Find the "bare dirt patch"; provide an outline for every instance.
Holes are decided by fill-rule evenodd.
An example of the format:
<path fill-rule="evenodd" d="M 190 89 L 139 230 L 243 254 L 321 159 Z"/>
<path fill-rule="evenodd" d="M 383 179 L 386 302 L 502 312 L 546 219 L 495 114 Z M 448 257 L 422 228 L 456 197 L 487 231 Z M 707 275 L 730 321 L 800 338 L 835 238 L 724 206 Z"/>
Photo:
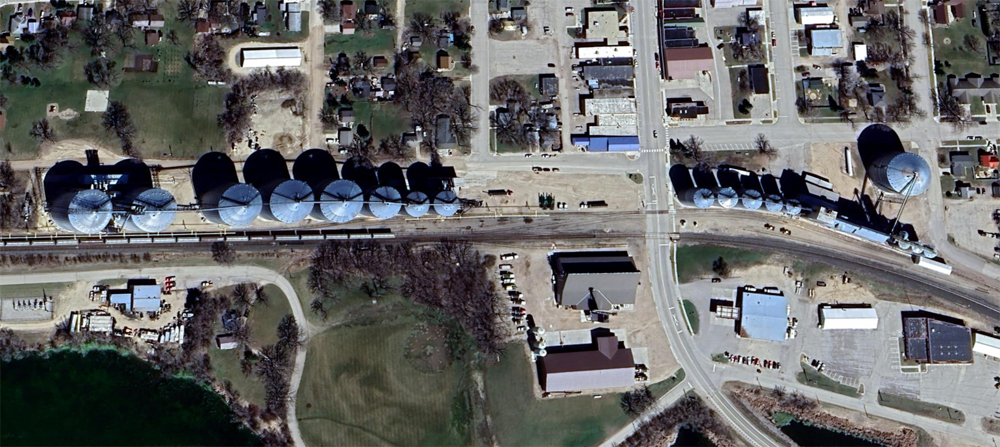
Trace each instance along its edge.
<path fill-rule="evenodd" d="M 580 202 L 585 201 L 604 200 L 609 205 L 599 209 L 606 210 L 639 211 L 641 186 L 629 179 L 626 173 L 597 175 L 569 174 L 546 172 L 539 173 L 503 171 L 496 173 L 495 177 L 488 178 L 478 175 L 466 180 L 466 185 L 460 189 L 460 196 L 484 201 L 484 205 L 492 210 L 508 213 L 540 211 L 538 195 L 542 193 L 552 194 L 555 202 L 567 202 L 568 210 L 579 211 Z M 490 196 L 485 192 L 492 189 L 512 190 L 514 194 L 507 196 Z M 600 185 L 600 188 L 587 188 L 580 185 Z"/>
<path fill-rule="evenodd" d="M 450 365 L 451 356 L 449 355 L 447 343 L 447 328 L 437 325 L 421 324 L 411 333 L 407 340 L 404 355 L 407 360 L 419 371 L 427 373 L 434 373 L 441 372 Z"/>

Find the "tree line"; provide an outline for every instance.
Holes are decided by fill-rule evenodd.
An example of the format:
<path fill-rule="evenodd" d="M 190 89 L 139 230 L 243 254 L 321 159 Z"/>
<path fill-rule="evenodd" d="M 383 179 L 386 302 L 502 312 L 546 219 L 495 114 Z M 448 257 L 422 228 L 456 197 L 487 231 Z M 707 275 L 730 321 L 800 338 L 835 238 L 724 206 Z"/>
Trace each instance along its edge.
<path fill-rule="evenodd" d="M 730 435 L 728 427 L 720 421 L 715 411 L 704 404 L 697 396 L 689 395 L 670 407 L 641 422 L 632 434 L 619 445 L 629 447 L 649 447 L 667 445 L 679 428 L 683 426 L 700 433 L 709 438 L 714 445 L 724 447 L 737 445 Z"/>

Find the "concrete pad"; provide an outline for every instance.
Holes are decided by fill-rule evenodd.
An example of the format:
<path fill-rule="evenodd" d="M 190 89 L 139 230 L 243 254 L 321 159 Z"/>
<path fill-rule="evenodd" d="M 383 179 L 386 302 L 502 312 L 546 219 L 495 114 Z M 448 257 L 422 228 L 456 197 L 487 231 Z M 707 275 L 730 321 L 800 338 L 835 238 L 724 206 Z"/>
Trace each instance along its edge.
<path fill-rule="evenodd" d="M 107 108 L 109 101 L 109 90 L 88 90 L 86 95 L 85 112 L 104 112 Z"/>

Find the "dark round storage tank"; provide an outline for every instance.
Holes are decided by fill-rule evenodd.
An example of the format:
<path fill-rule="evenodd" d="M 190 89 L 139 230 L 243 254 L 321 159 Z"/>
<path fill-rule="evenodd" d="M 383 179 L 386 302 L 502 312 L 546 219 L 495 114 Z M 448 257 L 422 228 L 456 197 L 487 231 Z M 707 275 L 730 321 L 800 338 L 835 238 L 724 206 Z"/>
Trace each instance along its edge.
<path fill-rule="evenodd" d="M 905 152 L 905 149 L 897 134 L 890 127 L 883 124 L 873 124 L 864 129 L 858 137 L 858 148 L 869 179 L 878 188 L 886 192 L 900 194 L 919 195 L 926 191 L 930 185 L 931 177 L 930 168 L 927 162 L 918 154 Z"/>
<path fill-rule="evenodd" d="M 315 190 L 320 190 L 324 184 L 340 178 L 335 159 L 327 150 L 314 148 L 304 151 L 298 156 L 293 164 L 292 173 L 294 179 L 303 181 L 307 183 Z"/>
<path fill-rule="evenodd" d="M 192 182 L 196 198 L 199 202 L 203 201 L 203 197 L 211 191 L 227 187 L 239 182 L 239 180 L 235 166 L 233 162 L 226 154 L 219 152 L 210 152 L 201 156 L 196 163 L 192 170 Z"/>
<path fill-rule="evenodd" d="M 352 181 L 358 185 L 361 189 L 367 193 L 378 187 L 378 181 L 376 171 L 373 167 L 363 162 L 354 156 L 346 161 L 342 167 L 341 174 L 341 178 Z"/>
<path fill-rule="evenodd" d="M 64 160 L 58 162 L 46 171 L 43 181 L 43 186 L 47 203 L 52 204 L 56 202 L 59 198 L 69 192 L 87 188 L 84 172 L 84 165 L 78 161 L 72 160 Z"/>
<path fill-rule="evenodd" d="M 415 190 L 424 192 L 430 195 L 437 192 L 433 190 L 428 184 L 428 177 L 430 172 L 430 168 L 426 163 L 417 161 L 407 167 L 406 172 L 406 176 L 410 190 Z"/>
<path fill-rule="evenodd" d="M 377 176 L 378 184 L 382 186 L 391 186 L 401 193 L 407 191 L 407 183 L 402 168 L 397 164 L 393 162 L 386 162 L 379 166 L 377 170 Z"/>

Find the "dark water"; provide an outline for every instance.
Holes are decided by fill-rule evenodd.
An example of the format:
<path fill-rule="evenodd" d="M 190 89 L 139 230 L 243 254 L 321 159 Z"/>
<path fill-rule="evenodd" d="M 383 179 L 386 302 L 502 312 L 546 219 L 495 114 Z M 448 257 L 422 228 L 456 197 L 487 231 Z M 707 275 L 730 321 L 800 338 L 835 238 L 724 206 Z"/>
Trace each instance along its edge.
<path fill-rule="evenodd" d="M 806 425 L 798 421 L 793 421 L 779 429 L 798 444 L 805 447 L 833 446 L 838 447 L 859 447 L 880 446 L 880 444 L 837 432 L 814 426 Z"/>
<path fill-rule="evenodd" d="M 679 429 L 677 437 L 675 441 L 670 447 L 716 447 L 713 443 L 699 432 L 686 427 L 683 427 Z"/>
<path fill-rule="evenodd" d="M 221 445 L 232 446 L 259 445 L 260 441 L 254 434 L 235 421 L 231 412 L 220 396 L 190 380 L 163 377 L 149 364 L 137 358 L 106 350 L 81 353 L 65 351 L 52 353 L 47 358 L 38 355 L 0 364 L 0 445 Z"/>

